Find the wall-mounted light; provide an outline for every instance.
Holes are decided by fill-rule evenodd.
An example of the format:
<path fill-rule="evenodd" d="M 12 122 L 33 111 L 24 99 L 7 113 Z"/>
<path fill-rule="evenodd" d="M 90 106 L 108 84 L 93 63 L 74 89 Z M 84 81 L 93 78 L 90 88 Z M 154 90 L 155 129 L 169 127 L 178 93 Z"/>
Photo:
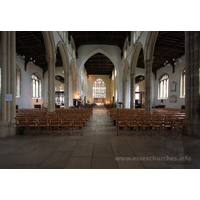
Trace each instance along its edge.
<path fill-rule="evenodd" d="M 79 93 L 76 94 L 76 99 L 79 99 L 80 97 Z"/>

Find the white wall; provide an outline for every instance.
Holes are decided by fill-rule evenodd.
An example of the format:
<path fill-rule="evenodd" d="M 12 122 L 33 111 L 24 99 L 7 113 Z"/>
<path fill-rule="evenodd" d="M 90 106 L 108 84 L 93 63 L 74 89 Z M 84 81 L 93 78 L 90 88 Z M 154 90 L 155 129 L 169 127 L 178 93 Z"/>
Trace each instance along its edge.
<path fill-rule="evenodd" d="M 20 59 L 19 61 L 16 57 L 16 62 L 19 67 L 21 71 L 21 93 L 20 97 L 17 97 L 16 100 L 16 105 L 18 105 L 20 109 L 21 108 L 34 108 L 34 105 L 42 105 L 43 103 L 43 99 L 38 99 L 38 102 L 36 102 L 36 99 L 33 99 L 31 93 L 31 76 L 33 73 L 37 73 L 41 78 L 42 90 L 42 97 L 43 95 L 44 90 L 43 87 L 43 70 L 39 67 L 29 62 L 27 65 L 27 69 L 25 72 L 24 65 L 24 60 Z"/>
<path fill-rule="evenodd" d="M 181 108 L 181 105 L 185 105 L 185 98 L 180 98 L 180 71 L 183 66 L 185 66 L 185 56 L 182 57 L 182 62 L 177 62 L 175 69 L 175 73 L 173 75 L 172 70 L 172 66 L 166 66 L 162 68 L 157 71 L 157 77 L 155 81 L 155 105 L 165 105 L 166 108 Z M 158 86 L 159 78 L 165 73 L 167 73 L 169 76 L 169 88 L 168 99 L 163 99 L 163 103 L 162 104 L 160 99 L 158 99 Z M 170 96 L 172 95 L 176 95 L 177 97 L 177 103 L 170 103 Z M 177 83 L 176 88 L 176 92 L 171 92 L 171 86 L 173 81 Z"/>

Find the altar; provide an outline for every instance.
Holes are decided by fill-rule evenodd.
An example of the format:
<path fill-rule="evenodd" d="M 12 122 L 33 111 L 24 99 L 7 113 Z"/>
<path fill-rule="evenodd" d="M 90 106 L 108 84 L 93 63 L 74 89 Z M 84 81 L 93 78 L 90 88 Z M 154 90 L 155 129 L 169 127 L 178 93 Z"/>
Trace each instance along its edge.
<path fill-rule="evenodd" d="M 105 102 L 105 98 L 94 98 L 94 104 L 95 102 L 98 106 L 99 103 L 103 104 L 102 103 L 104 104 Z"/>
<path fill-rule="evenodd" d="M 104 106 L 104 103 L 96 103 L 97 106 Z"/>

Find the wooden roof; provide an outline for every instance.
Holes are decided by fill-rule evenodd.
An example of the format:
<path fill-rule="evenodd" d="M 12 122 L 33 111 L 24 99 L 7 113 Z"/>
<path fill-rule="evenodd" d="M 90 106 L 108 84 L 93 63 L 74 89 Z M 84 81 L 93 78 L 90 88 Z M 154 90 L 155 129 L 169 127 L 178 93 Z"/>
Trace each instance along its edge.
<path fill-rule="evenodd" d="M 162 67 L 166 61 L 166 60 L 173 65 L 173 59 L 177 59 L 185 54 L 185 36 L 183 31 L 159 31 L 155 46 L 153 68 L 152 70 L 156 75 L 156 71 Z M 25 69 L 30 59 L 35 60 L 35 64 L 42 68 L 44 73 L 47 71 L 48 67 L 46 59 L 46 53 L 45 46 L 43 38 L 41 31 L 16 31 L 16 53 L 22 56 L 25 55 Z M 82 45 L 100 44 L 109 45 L 114 45 L 119 47 L 121 51 L 121 56 L 123 56 L 123 48 L 126 37 L 130 42 L 130 31 L 69 31 L 69 36 L 68 40 L 70 41 L 72 36 L 75 44 L 76 50 Z M 106 74 L 111 75 L 112 71 L 114 67 L 113 63 L 105 56 L 101 54 L 96 54 L 88 59 L 85 64 L 86 69 L 89 74 Z M 137 67 L 144 68 L 144 58 L 143 51 L 141 50 L 137 64 Z M 62 60 L 61 55 L 59 49 L 57 49 L 56 67 L 62 66 Z M 175 65 L 174 65 L 172 70 L 175 70 Z"/>

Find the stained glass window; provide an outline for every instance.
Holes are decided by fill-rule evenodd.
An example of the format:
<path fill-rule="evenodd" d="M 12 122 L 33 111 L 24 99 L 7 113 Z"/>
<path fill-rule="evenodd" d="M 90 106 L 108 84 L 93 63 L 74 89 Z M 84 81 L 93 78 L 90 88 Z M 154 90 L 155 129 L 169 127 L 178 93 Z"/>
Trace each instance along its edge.
<path fill-rule="evenodd" d="M 106 98 L 106 85 L 102 79 L 99 78 L 94 82 L 93 87 L 93 98 Z"/>

